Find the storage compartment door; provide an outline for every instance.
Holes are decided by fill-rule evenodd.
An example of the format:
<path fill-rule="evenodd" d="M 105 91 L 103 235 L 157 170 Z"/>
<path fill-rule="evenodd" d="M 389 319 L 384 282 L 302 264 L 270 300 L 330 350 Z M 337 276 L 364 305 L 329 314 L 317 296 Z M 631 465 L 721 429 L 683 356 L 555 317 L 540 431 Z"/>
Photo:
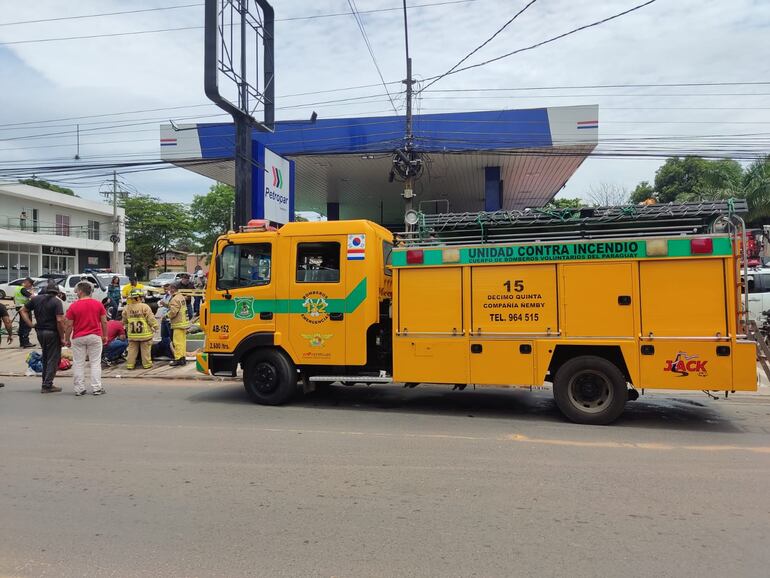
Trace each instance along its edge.
<path fill-rule="evenodd" d="M 475 384 L 504 385 L 517 385 L 528 386 L 533 385 L 534 375 L 534 353 L 532 341 L 484 340 L 471 340 L 469 345 L 470 357 L 470 381 Z"/>
<path fill-rule="evenodd" d="M 398 332 L 404 334 L 456 335 L 462 333 L 462 278 L 461 267 L 437 268 L 399 269 Z"/>
<path fill-rule="evenodd" d="M 568 337 L 634 337 L 634 326 L 633 265 L 629 263 L 592 263 L 564 265 L 562 269 L 563 281 L 564 324 L 563 333 Z"/>
<path fill-rule="evenodd" d="M 641 383 L 636 385 L 640 388 L 701 390 L 731 390 L 733 382 L 732 351 L 730 342 L 676 341 L 652 340 L 654 341 L 642 341 L 640 360 Z"/>
<path fill-rule="evenodd" d="M 640 263 L 641 311 L 641 330 L 643 336 L 666 337 L 706 337 L 725 336 L 727 332 L 727 317 L 724 263 L 722 259 L 688 259 L 684 260 L 652 261 Z"/>
<path fill-rule="evenodd" d="M 477 335 L 554 334 L 558 332 L 558 317 L 556 275 L 556 265 L 506 265 L 476 266 L 471 268 L 472 312 L 471 330 Z"/>

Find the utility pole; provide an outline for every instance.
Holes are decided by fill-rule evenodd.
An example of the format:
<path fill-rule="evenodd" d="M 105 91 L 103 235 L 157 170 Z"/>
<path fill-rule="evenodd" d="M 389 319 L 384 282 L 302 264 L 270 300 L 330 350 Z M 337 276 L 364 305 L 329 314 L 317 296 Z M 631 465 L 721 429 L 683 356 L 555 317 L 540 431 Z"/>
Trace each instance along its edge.
<path fill-rule="evenodd" d="M 113 212 L 113 234 L 111 238 L 113 242 L 113 247 L 112 260 L 114 273 L 121 274 L 123 271 L 122 263 L 119 263 L 119 251 L 118 251 L 120 231 L 119 221 L 117 211 L 117 197 L 118 193 L 117 188 L 117 180 L 116 171 L 113 171 L 113 186 L 112 190 Z"/>
<path fill-rule="evenodd" d="M 111 262 L 113 273 L 120 274 L 124 274 L 124 265 L 119 259 L 119 253 L 118 248 L 120 241 L 120 235 L 121 231 L 120 224 L 120 220 L 117 209 L 117 196 L 123 192 L 119 188 L 116 171 L 113 171 L 113 177 L 109 185 L 109 181 L 103 183 L 100 187 L 99 193 L 105 197 L 112 196 L 112 205 L 113 209 L 112 228 L 111 233 L 109 238 L 113 245 Z M 89 230 L 89 238 L 91 237 L 90 228 Z"/>
<path fill-rule="evenodd" d="M 407 155 L 411 160 L 411 155 L 413 144 L 412 119 L 412 88 L 414 82 L 412 78 L 412 62 L 409 54 L 408 31 L 408 21 L 406 0 L 403 0 L 404 29 L 405 35 L 406 73 L 406 103 L 405 150 Z M 409 211 L 413 210 L 414 182 L 413 176 L 410 170 L 404 182 L 404 187 L 403 196 L 405 203 L 405 213 Z"/>
<path fill-rule="evenodd" d="M 406 0 L 403 0 L 403 6 L 406 64 L 406 78 L 403 82 L 406 86 L 406 112 L 404 145 L 403 150 L 397 150 L 394 157 L 394 169 L 404 180 L 404 187 L 403 192 L 406 232 L 414 231 L 414 221 L 410 216 L 414 211 L 414 187 L 415 181 L 422 168 L 422 161 L 414 151 L 414 142 L 412 108 L 413 86 L 415 82 L 412 77 L 412 61 L 409 54 L 408 31 L 408 21 Z"/>

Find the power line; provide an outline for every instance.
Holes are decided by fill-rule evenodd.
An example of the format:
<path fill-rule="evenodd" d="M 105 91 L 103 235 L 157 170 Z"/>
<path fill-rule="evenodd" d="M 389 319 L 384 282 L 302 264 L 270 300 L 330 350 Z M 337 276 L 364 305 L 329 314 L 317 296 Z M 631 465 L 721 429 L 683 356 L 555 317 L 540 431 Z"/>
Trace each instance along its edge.
<path fill-rule="evenodd" d="M 48 38 L 20 40 L 14 41 L 0 42 L 0 45 L 13 45 L 64 41 L 113 37 L 182 31 L 191 30 L 201 30 L 205 26 L 185 26 L 182 27 L 132 31 L 98 34 Z M 293 17 L 281 19 L 276 19 L 276 22 L 284 21 L 307 20 L 312 20 L 331 17 L 346 16 L 353 14 L 353 12 L 344 12 L 342 13 L 335 13 Z M 448 0 L 445 1 L 412 6 L 411 8 L 423 8 L 463 3 L 474 2 L 478 0 Z M 397 10 L 401 10 L 401 8 L 384 8 L 365 11 L 361 13 L 366 13 L 387 12 Z M 197 4 L 201 6 L 204 4 Z"/>
<path fill-rule="evenodd" d="M 463 63 L 489 43 L 512 23 L 531 6 L 538 0 L 530 0 L 526 5 L 517 12 L 491 36 L 481 44 L 471 51 L 447 71 L 434 79 L 421 89 L 420 93 L 440 80 L 444 77 L 450 74 Z"/>
<path fill-rule="evenodd" d="M 532 87 L 492 88 L 474 88 L 434 89 L 426 92 L 438 93 L 447 92 L 490 92 L 497 91 L 501 92 L 514 91 L 553 90 L 600 89 L 609 88 L 623 88 L 696 87 L 725 86 L 763 86 L 770 85 L 770 81 L 750 81 L 744 82 L 734 81 L 716 81 L 714 82 L 692 82 L 670 83 L 639 83 L 578 85 L 557 85 Z"/>
<path fill-rule="evenodd" d="M 615 14 L 611 16 L 576 28 L 548 39 L 526 47 L 518 49 L 494 58 L 489 59 L 485 61 L 460 68 L 429 79 L 430 80 L 441 78 L 450 74 L 454 74 L 483 66 L 503 59 L 522 52 L 532 50 L 539 47 L 556 41 L 581 31 L 598 26 L 631 13 L 650 5 L 658 0 L 648 0 L 648 1 L 621 12 Z"/>
<path fill-rule="evenodd" d="M 171 10 L 192 7 L 203 6 L 202 3 L 201 3 L 151 8 L 123 11 L 93 14 L 58 17 L 42 19 L 21 21 L 0 23 L 0 27 L 7 26 L 52 22 L 57 21 L 72 20 L 94 18 L 108 16 L 131 14 L 151 12 Z"/>
<path fill-rule="evenodd" d="M 398 114 L 398 110 L 390 94 L 374 53 L 363 23 L 357 12 L 357 8 L 354 0 L 348 0 L 349 7 L 363 38 L 364 42 L 373 62 L 379 77 L 390 101 L 395 113 Z"/>
<path fill-rule="evenodd" d="M 646 88 L 669 87 L 748 86 L 770 86 L 770 81 L 717 81 L 715 82 L 701 82 L 614 84 L 539 86 L 508 88 L 441 89 L 433 89 L 426 92 L 433 93 L 493 92 L 516 91 L 557 90 L 571 90 L 609 88 Z M 185 105 L 116 112 L 92 115 L 87 115 L 14 123 L 8 123 L 0 125 L 0 129 L 9 129 L 15 127 L 99 118 L 103 118 L 151 112 L 158 112 L 216 106 L 211 103 Z M 652 94 L 624 94 L 596 95 L 592 94 L 582 95 L 578 94 L 570 95 L 532 95 L 533 98 L 591 97 L 595 96 L 622 97 L 689 96 L 766 96 L 768 93 L 745 93 L 741 94 L 731 93 L 703 94 Z M 308 96 L 372 88 L 381 86 L 381 84 L 368 84 L 362 85 L 280 95 L 279 99 L 303 96 Z M 392 85 L 402 84 L 400 80 L 386 83 Z M 98 123 L 78 123 L 82 124 L 102 124 Z"/>

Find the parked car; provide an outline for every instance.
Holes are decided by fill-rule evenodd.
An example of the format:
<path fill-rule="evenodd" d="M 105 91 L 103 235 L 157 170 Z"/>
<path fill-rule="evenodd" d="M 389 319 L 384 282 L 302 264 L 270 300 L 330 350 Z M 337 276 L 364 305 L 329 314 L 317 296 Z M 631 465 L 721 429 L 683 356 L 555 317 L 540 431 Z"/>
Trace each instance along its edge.
<path fill-rule="evenodd" d="M 88 281 L 92 285 L 94 289 L 92 294 L 92 298 L 100 300 L 106 306 L 108 302 L 106 285 L 103 285 L 98 276 L 84 273 L 78 274 L 70 275 L 62 279 L 58 283 L 65 298 L 64 310 L 66 310 L 71 303 L 77 300 L 77 296 L 75 288 L 79 282 L 83 280 Z"/>
<path fill-rule="evenodd" d="M 22 277 L 5 284 L 0 284 L 0 299 L 13 298 L 16 291 L 26 277 Z M 33 283 L 42 280 L 38 277 L 32 277 Z"/>
<path fill-rule="evenodd" d="M 770 268 L 766 267 L 762 268 L 756 268 L 749 271 L 748 278 L 749 308 L 749 318 L 760 323 L 762 311 L 770 310 Z"/>
<path fill-rule="evenodd" d="M 170 283 L 175 281 L 179 279 L 185 272 L 164 272 L 157 277 L 149 281 L 149 285 L 153 287 L 161 287 L 165 283 Z"/>

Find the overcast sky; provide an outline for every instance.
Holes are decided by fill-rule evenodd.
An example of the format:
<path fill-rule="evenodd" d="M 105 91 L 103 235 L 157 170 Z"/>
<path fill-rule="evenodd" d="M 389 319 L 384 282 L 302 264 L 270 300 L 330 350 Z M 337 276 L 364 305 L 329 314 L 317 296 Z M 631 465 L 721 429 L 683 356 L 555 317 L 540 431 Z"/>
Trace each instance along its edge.
<path fill-rule="evenodd" d="M 181 122 L 225 120 L 203 94 L 203 32 L 202 28 L 134 35 L 46 42 L 17 43 L 29 40 L 203 26 L 202 0 L 123 0 L 33 1 L 0 0 L 0 168 L 75 162 L 74 123 L 81 122 L 80 162 L 159 159 L 158 125 L 170 119 Z M 659 0 L 642 10 L 543 47 L 440 80 L 432 89 L 541 87 L 586 85 L 770 81 L 770 0 Z M 416 105 L 422 113 L 588 104 L 600 105 L 600 150 L 617 151 L 616 141 L 658 136 L 673 138 L 694 135 L 724 135 L 720 150 L 770 143 L 770 85 L 718 87 L 569 89 L 477 94 L 426 92 Z M 298 20 L 294 18 L 350 12 L 347 0 L 273 0 L 276 16 L 276 67 L 277 107 L 277 119 L 308 118 L 314 109 L 322 118 L 393 114 L 386 96 L 345 103 L 317 104 L 327 100 L 382 94 L 382 87 L 300 96 L 288 95 L 379 83 L 379 79 L 352 14 Z M 521 0 L 473 0 L 410 10 L 410 47 L 417 79 L 444 72 L 484 40 L 528 2 Z M 468 62 L 479 62 L 630 8 L 642 0 L 539 0 Z M 661 160 L 599 156 L 585 161 L 560 196 L 587 196 L 590 187 L 605 183 L 631 189 L 642 179 L 652 180 Z M 404 78 L 402 15 L 398 10 L 361 15 L 386 82 Z M 212 181 L 177 168 L 127 175 L 123 177 L 139 191 L 185 202 L 207 190 Z M 195 4 L 184 8 L 143 13 L 7 25 L 13 22 Z M 96 198 L 102 177 L 69 178 L 62 179 L 83 197 Z M 169 107 L 177 109 L 11 127 L 4 125 Z M 358 11 L 400 7 L 400 0 L 356 0 Z M 409 0 L 409 5 L 434 4 L 442 0 Z M 737 144 L 729 135 L 752 134 Z"/>

